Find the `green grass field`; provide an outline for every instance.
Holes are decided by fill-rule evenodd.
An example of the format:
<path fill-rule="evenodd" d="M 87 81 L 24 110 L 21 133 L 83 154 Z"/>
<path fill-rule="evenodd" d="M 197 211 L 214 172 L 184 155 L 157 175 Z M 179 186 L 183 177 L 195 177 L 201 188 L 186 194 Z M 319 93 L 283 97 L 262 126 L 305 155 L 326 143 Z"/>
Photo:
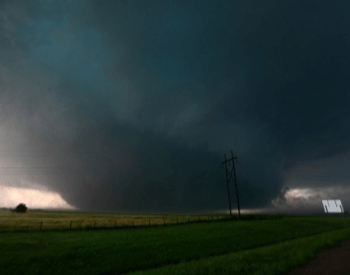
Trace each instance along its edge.
<path fill-rule="evenodd" d="M 28 213 L 24 214 L 2 213 L 0 220 L 4 228 L 16 219 L 26 219 L 29 224 L 31 219 L 52 219 L 52 223 L 61 218 L 62 223 L 75 219 L 82 221 L 86 219 L 103 221 L 119 219 L 121 223 L 126 219 L 134 219 L 145 220 L 168 217 L 169 222 L 181 218 L 184 223 L 161 226 L 150 226 L 130 228 L 88 230 L 84 229 L 66 230 L 68 226 L 61 230 L 36 230 L 32 228 L 28 231 L 8 231 L 4 230 L 0 232 L 0 274 L 104 274 L 208 274 L 282 274 L 307 261 L 321 248 L 338 244 L 345 238 L 350 236 L 350 220 L 339 217 L 310 217 L 244 216 L 246 218 L 261 218 L 256 220 L 214 220 L 209 222 L 185 223 L 187 218 L 198 219 L 198 216 L 184 215 L 167 215 L 167 216 L 132 214 L 100 213 Z"/>

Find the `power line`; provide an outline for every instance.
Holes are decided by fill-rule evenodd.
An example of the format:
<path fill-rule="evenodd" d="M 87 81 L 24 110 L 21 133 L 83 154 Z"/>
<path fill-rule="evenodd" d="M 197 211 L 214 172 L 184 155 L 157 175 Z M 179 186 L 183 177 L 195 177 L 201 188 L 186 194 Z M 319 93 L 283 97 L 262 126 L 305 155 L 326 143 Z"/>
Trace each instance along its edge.
<path fill-rule="evenodd" d="M 233 154 L 232 149 L 231 151 L 231 159 L 226 159 L 226 155 L 224 153 L 224 158 L 225 160 L 221 163 L 224 165 L 225 165 L 226 176 L 228 195 L 229 204 L 230 214 L 231 218 L 232 216 L 231 205 L 229 187 L 229 182 L 231 178 L 235 181 L 236 192 L 238 208 L 239 218 L 240 220 L 240 209 L 238 191 L 237 182 L 235 170 L 234 160 L 236 160 L 237 162 L 238 156 L 234 157 Z M 230 163 L 231 160 L 233 165 L 229 178 L 228 176 L 228 172 L 227 163 Z M 232 171 L 234 175 L 234 178 L 232 178 Z"/>

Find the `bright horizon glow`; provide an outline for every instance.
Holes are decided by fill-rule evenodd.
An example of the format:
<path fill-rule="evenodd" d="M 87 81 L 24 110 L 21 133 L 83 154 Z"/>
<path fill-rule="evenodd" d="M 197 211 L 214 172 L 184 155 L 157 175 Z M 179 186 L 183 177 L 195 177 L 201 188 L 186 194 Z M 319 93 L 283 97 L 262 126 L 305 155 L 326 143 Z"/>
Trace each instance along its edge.
<path fill-rule="evenodd" d="M 39 190 L 35 189 L 4 186 L 0 186 L 0 207 L 9 208 L 15 208 L 19 203 L 23 203 L 30 209 L 46 209 L 79 210 L 73 206 L 70 205 L 57 193 L 44 190 Z M 263 213 L 283 212 L 286 210 L 291 210 L 301 204 L 306 203 L 312 206 L 320 206 L 320 210 L 323 211 L 321 200 L 319 197 L 328 197 L 330 193 L 338 193 L 336 188 L 319 188 L 315 189 L 305 188 L 294 188 L 285 193 L 285 203 L 275 208 L 268 207 L 259 209 L 241 209 L 241 214 L 263 214 Z M 222 209 L 224 210 L 210 211 L 213 214 L 225 213 L 229 214 L 231 212 L 227 209 Z M 231 202 L 232 208 L 232 214 L 238 214 L 237 205 L 233 202 Z M 346 191 L 350 192 L 350 189 Z"/>
<path fill-rule="evenodd" d="M 52 192 L 41 190 L 37 190 L 25 188 L 21 188 L 4 186 L 0 186 L 0 207 L 15 208 L 18 204 L 23 203 L 30 209 L 31 208 L 37 209 L 54 208 L 76 210 L 76 208 L 70 205 L 62 198 L 60 194 Z"/>

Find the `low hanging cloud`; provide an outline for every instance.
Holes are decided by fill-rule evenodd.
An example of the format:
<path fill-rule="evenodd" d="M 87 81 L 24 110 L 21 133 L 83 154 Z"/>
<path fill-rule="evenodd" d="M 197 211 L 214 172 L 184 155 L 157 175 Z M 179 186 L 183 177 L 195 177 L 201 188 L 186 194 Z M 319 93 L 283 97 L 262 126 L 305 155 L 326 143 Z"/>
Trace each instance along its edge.
<path fill-rule="evenodd" d="M 75 210 L 75 208 L 69 205 L 64 201 L 60 195 L 56 193 L 48 192 L 45 190 L 36 190 L 36 188 L 20 188 L 8 187 L 0 186 L 1 196 L 0 207 L 5 208 L 9 208 L 14 209 L 20 202 L 25 204 L 28 209 L 46 209 L 50 208 L 54 209 Z M 34 187 L 30 183 L 29 186 Z"/>
<path fill-rule="evenodd" d="M 285 203 L 286 185 L 291 181 L 302 183 L 303 188 L 315 188 L 333 184 L 335 188 L 347 188 L 345 168 L 334 167 L 327 172 L 327 182 L 304 180 L 311 175 L 309 167 L 320 160 L 332 161 L 334 157 L 348 152 L 349 97 L 347 92 L 349 65 L 349 35 L 344 5 L 324 2 L 313 5 L 303 2 L 269 1 L 265 3 L 221 1 L 166 2 L 158 1 L 132 3 L 128 1 L 42 1 L 2 1 L 0 8 L 0 170 L 3 186 L 18 187 L 26 181 L 28 189 L 36 183 L 59 195 L 69 204 L 82 210 L 98 211 L 191 212 L 223 210 L 227 208 L 227 195 L 223 157 L 232 150 L 239 160 L 236 167 L 241 209 L 257 209 Z M 298 166 L 306 168 L 297 175 L 294 168 Z M 235 204 L 235 192 L 232 184 L 231 199 Z"/>

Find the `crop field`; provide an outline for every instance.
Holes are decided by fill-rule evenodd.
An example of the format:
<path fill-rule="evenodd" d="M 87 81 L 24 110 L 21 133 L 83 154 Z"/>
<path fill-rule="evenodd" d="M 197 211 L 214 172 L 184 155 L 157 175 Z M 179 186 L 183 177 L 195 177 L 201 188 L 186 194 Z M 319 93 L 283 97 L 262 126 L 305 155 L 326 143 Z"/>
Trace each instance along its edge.
<path fill-rule="evenodd" d="M 171 215 L 140 214 L 134 213 L 130 214 L 120 213 L 100 213 L 78 212 L 50 212 L 42 211 L 23 213 L 12 213 L 9 211 L 0 211 L 0 230 L 30 230 L 77 229 L 100 228 L 110 228 L 131 227 L 148 226 L 167 225 L 200 221 L 211 221 L 227 219 L 228 215 L 197 215 L 193 214 Z"/>
<path fill-rule="evenodd" d="M 226 215 L 163 215 L 141 214 L 103 213 L 51 212 L 16 214 L 4 211 L 0 215 L 0 274 L 32 274 L 86 274 L 90 275 L 145 274 L 269 274 L 281 275 L 311 259 L 320 248 L 335 246 L 350 235 L 350 218 L 339 217 L 243 215 L 241 220 L 231 219 Z M 77 226 L 69 229 L 70 221 L 75 221 Z M 43 221 L 42 229 L 33 225 Z M 17 220 L 19 228 L 12 229 Z M 115 227 L 115 222 L 119 222 L 120 227 Z M 131 222 L 135 219 L 135 228 Z M 91 225 L 95 220 L 95 229 Z M 49 227 L 56 223 L 56 227 Z M 80 221 L 82 226 L 78 226 Z"/>

